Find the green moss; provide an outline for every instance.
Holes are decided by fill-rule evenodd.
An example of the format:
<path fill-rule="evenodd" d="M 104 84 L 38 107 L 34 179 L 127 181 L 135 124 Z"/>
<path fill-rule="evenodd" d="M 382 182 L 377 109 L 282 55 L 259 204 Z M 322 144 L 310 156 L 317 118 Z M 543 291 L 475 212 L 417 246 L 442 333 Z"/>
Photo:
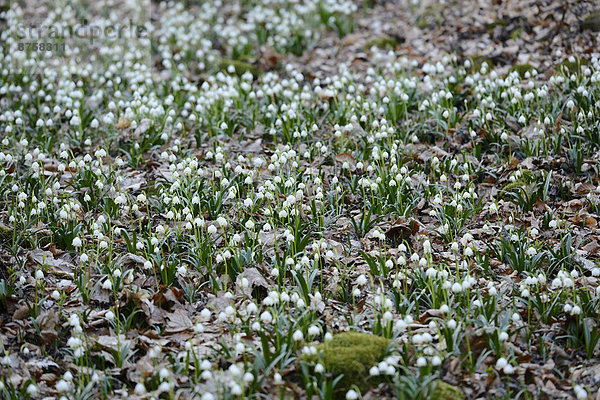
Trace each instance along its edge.
<path fill-rule="evenodd" d="M 588 29 L 593 31 L 596 32 L 600 31 L 600 11 L 595 11 L 587 16 L 580 24 L 582 30 L 586 30 Z"/>
<path fill-rule="evenodd" d="M 509 70 L 509 74 L 514 71 L 518 72 L 519 76 L 522 78 L 525 76 L 526 72 L 530 72 L 535 69 L 534 67 L 529 64 L 518 64 L 514 66 Z"/>
<path fill-rule="evenodd" d="M 249 71 L 255 77 L 259 76 L 259 71 L 253 64 L 246 62 L 238 60 L 226 59 L 222 59 L 219 63 L 219 69 L 225 71 L 232 65 L 235 69 L 235 73 L 240 76 Z"/>
<path fill-rule="evenodd" d="M 573 62 L 569 62 L 571 61 L 566 60 L 560 64 L 559 63 L 558 70 L 564 69 L 568 70 L 569 73 L 575 73 L 580 72 L 580 70 L 581 66 L 585 66 L 589 64 L 590 60 L 582 58 L 578 58 Z"/>
<path fill-rule="evenodd" d="M 336 387 L 336 395 L 342 398 L 349 389 L 356 385 L 362 393 L 377 382 L 373 379 L 367 380 L 370 368 L 378 363 L 385 355 L 391 340 L 382 337 L 369 334 L 354 332 L 345 332 L 333 336 L 331 340 L 317 346 L 317 355 L 304 355 L 300 357 L 299 362 L 305 362 L 313 365 L 320 361 L 325 367 L 326 371 L 331 372 L 336 376 L 344 375 Z"/>
<path fill-rule="evenodd" d="M 524 187 L 528 185 L 533 182 L 535 182 L 537 178 L 533 172 L 529 170 L 523 169 L 521 172 L 521 176 L 513 182 L 510 182 L 501 187 L 501 191 L 511 191 L 515 189 Z"/>
<path fill-rule="evenodd" d="M 522 30 L 521 28 L 517 28 L 510 34 L 510 38 L 514 40 L 516 40 L 521 36 Z"/>
<path fill-rule="evenodd" d="M 394 37 L 387 35 L 383 35 L 370 40 L 364 47 L 365 51 L 366 50 L 372 49 L 370 48 L 375 47 L 382 49 L 394 50 L 397 46 L 403 43 L 404 39 L 399 37 Z"/>
<path fill-rule="evenodd" d="M 500 20 L 495 20 L 494 22 L 490 23 L 486 26 L 486 31 L 489 33 L 493 32 L 497 26 L 501 26 L 504 27 L 508 26 L 508 21 L 499 19 Z"/>
<path fill-rule="evenodd" d="M 489 56 L 479 55 L 478 55 L 471 57 L 472 71 L 479 71 L 484 62 L 487 63 L 487 64 L 490 69 L 494 66 L 496 62 L 492 57 Z"/>
<path fill-rule="evenodd" d="M 8 226 L 0 224 L 0 243 L 4 242 L 8 242 L 12 240 L 13 232 Z"/>
<path fill-rule="evenodd" d="M 437 380 L 435 384 L 436 384 L 434 391 L 432 395 L 432 400 L 465 400 L 465 395 L 459 388 L 449 384 L 441 380 Z"/>

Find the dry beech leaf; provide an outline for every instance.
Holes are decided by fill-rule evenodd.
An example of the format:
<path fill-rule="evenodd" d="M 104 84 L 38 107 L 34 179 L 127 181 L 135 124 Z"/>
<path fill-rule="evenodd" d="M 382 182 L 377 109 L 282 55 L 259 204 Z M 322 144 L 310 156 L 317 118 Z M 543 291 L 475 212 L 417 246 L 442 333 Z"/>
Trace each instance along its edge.
<path fill-rule="evenodd" d="M 18 307 L 13 314 L 12 320 L 14 321 L 18 320 L 22 320 L 26 318 L 30 313 L 29 309 L 30 308 L 25 305 L 21 305 L 23 306 Z"/>
<path fill-rule="evenodd" d="M 596 239 L 593 239 L 593 240 L 581 248 L 589 254 L 593 255 L 597 254 L 600 249 L 600 245 Z"/>
<path fill-rule="evenodd" d="M 173 312 L 167 315 L 168 323 L 167 322 L 166 333 L 173 333 L 182 332 L 193 328 L 193 323 L 189 317 L 184 309 L 178 309 Z"/>
<path fill-rule="evenodd" d="M 243 287 L 243 291 L 246 296 L 252 297 L 252 293 L 255 288 L 259 288 L 266 293 L 269 287 L 268 283 L 257 268 L 254 267 L 243 270 L 245 271 L 236 278 L 240 283 L 242 278 L 246 278 L 248 281 L 248 285 Z"/>
<path fill-rule="evenodd" d="M 116 129 L 120 129 L 120 130 L 128 128 L 131 124 L 131 122 L 123 115 L 121 115 L 118 120 L 118 122 L 115 126 Z"/>
<path fill-rule="evenodd" d="M 341 153 L 336 155 L 335 158 L 336 161 L 341 164 L 347 163 L 349 168 L 352 173 L 356 170 L 356 161 L 354 157 L 349 153 L 345 152 L 346 153 Z"/>

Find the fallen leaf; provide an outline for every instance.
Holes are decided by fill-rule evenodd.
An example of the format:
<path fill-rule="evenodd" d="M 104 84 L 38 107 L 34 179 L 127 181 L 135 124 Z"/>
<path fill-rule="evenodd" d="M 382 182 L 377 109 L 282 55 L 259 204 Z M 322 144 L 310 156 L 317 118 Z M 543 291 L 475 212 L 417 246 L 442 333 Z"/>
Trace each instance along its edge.
<path fill-rule="evenodd" d="M 168 321 L 166 331 L 168 333 L 173 333 L 185 331 L 193 328 L 193 324 L 191 320 L 183 309 L 178 309 L 173 312 L 167 315 Z"/>
<path fill-rule="evenodd" d="M 269 286 L 268 283 L 257 268 L 253 267 L 244 270 L 243 273 L 238 276 L 238 286 L 242 287 L 239 283 L 243 277 L 248 280 L 248 286 L 243 286 L 243 291 L 246 296 L 252 297 L 252 293 L 256 288 L 260 288 L 266 292 Z"/>
<path fill-rule="evenodd" d="M 41 266 L 47 266 L 54 267 L 50 270 L 58 275 L 72 277 L 74 272 L 75 266 L 70 262 L 65 259 L 61 258 L 55 258 L 53 253 L 50 251 L 45 251 L 41 249 L 36 249 L 29 252 L 28 255 L 29 260 Z"/>
<path fill-rule="evenodd" d="M 13 314 L 12 320 L 14 321 L 18 320 L 22 320 L 26 318 L 30 314 L 29 307 L 25 305 L 23 305 L 18 308 L 17 308 Z"/>
<path fill-rule="evenodd" d="M 344 152 L 346 153 L 341 153 L 336 155 L 335 158 L 336 161 L 341 164 L 347 163 L 350 170 L 350 171 L 354 172 L 356 169 L 356 161 L 354 157 L 349 153 Z"/>
<path fill-rule="evenodd" d="M 35 321 L 36 321 L 40 330 L 40 334 L 45 343 L 49 343 L 58 337 L 58 334 L 55 328 L 58 323 L 59 318 L 56 311 L 52 310 L 44 311 L 39 314 Z"/>
<path fill-rule="evenodd" d="M 123 115 L 121 115 L 118 120 L 117 124 L 114 127 L 121 130 L 127 128 L 131 125 L 131 122 Z"/>
<path fill-rule="evenodd" d="M 596 239 L 593 239 L 593 240 L 584 246 L 583 245 L 582 250 L 586 251 L 588 254 L 593 255 L 597 254 L 600 249 L 600 245 Z"/>

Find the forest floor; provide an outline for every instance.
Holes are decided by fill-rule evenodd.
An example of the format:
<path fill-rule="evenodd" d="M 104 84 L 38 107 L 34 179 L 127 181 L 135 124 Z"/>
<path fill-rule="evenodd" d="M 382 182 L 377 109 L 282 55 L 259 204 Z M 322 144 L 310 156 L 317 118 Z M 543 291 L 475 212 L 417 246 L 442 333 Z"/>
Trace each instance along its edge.
<path fill-rule="evenodd" d="M 0 7 L 0 392 L 2 399 L 257 399 L 261 398 L 378 399 L 600 399 L 600 50 L 600 5 L 591 1 L 489 1 L 215 0 L 154 3 L 147 1 L 39 1 L 35 4 L 17 0 Z M 52 28 L 86 26 L 83 35 L 56 38 Z M 130 33 L 116 38 L 107 26 Z"/>

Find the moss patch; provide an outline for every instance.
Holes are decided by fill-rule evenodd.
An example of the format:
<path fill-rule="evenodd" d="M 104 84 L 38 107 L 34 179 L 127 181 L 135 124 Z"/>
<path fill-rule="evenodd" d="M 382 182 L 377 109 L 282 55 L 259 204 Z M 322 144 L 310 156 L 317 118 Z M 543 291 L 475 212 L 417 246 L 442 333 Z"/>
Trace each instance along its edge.
<path fill-rule="evenodd" d="M 526 72 L 530 72 L 535 69 L 534 67 L 529 64 L 518 64 L 514 66 L 509 70 L 509 74 L 514 71 L 518 72 L 519 76 L 522 78 L 525 76 Z"/>
<path fill-rule="evenodd" d="M 256 78 L 259 74 L 259 70 L 254 65 L 244 61 L 228 59 L 222 59 L 219 63 L 219 69 L 225 71 L 232 65 L 235 69 L 235 73 L 241 76 L 246 72 L 250 72 Z"/>
<path fill-rule="evenodd" d="M 581 72 L 580 68 L 589 64 L 589 60 L 587 59 L 581 58 L 577 58 L 575 62 L 571 62 L 567 60 L 558 65 L 558 70 L 565 69 L 567 69 L 569 73 L 574 73 Z"/>
<path fill-rule="evenodd" d="M 495 66 L 496 62 L 493 57 L 482 55 L 476 55 L 471 58 L 471 61 L 472 65 L 471 70 L 475 72 L 480 70 L 484 62 L 488 64 L 488 68 L 492 68 Z"/>
<path fill-rule="evenodd" d="M 382 35 L 382 36 L 371 39 L 364 47 L 365 50 L 369 50 L 373 47 L 376 47 L 382 49 L 394 50 L 396 47 L 404 42 L 404 38 L 387 35 Z"/>
<path fill-rule="evenodd" d="M 385 355 L 391 340 L 382 337 L 369 334 L 354 332 L 345 332 L 333 336 L 331 340 L 317 346 L 317 355 L 302 355 L 298 361 L 313 364 L 320 362 L 325 366 L 326 371 L 331 372 L 336 376 L 344 375 L 336 387 L 336 397 L 343 398 L 346 392 L 355 385 L 364 393 L 370 387 L 377 383 L 374 379 L 367 380 L 370 368 L 378 363 Z"/>
<path fill-rule="evenodd" d="M 591 30 L 595 32 L 596 32 L 600 31 L 600 11 L 595 11 L 587 16 L 580 24 L 582 30 Z"/>
<path fill-rule="evenodd" d="M 501 187 L 501 191 L 509 191 L 526 186 L 537 180 L 536 176 L 533 172 L 529 170 L 523 169 L 521 172 L 521 176 L 513 182 L 510 182 Z"/>
<path fill-rule="evenodd" d="M 487 24 L 486 29 L 486 30 L 488 33 L 492 33 L 495 29 L 496 27 L 501 26 L 499 27 L 504 27 L 508 26 L 508 21 L 500 19 L 498 19 L 491 23 Z"/>
<path fill-rule="evenodd" d="M 9 241 L 12 239 L 13 233 L 12 229 L 7 226 L 0 224 L 0 242 Z"/>
<path fill-rule="evenodd" d="M 434 391 L 432 395 L 432 400 L 465 400 L 465 395 L 459 388 L 449 384 L 441 380 L 437 380 L 435 384 L 436 384 Z"/>
<path fill-rule="evenodd" d="M 528 193 L 528 195 L 534 192 L 536 188 L 537 177 L 532 171 L 523 169 L 525 170 L 521 170 L 521 176 L 513 182 L 510 181 L 501 187 L 499 197 L 506 200 L 511 198 L 511 193 Z"/>

